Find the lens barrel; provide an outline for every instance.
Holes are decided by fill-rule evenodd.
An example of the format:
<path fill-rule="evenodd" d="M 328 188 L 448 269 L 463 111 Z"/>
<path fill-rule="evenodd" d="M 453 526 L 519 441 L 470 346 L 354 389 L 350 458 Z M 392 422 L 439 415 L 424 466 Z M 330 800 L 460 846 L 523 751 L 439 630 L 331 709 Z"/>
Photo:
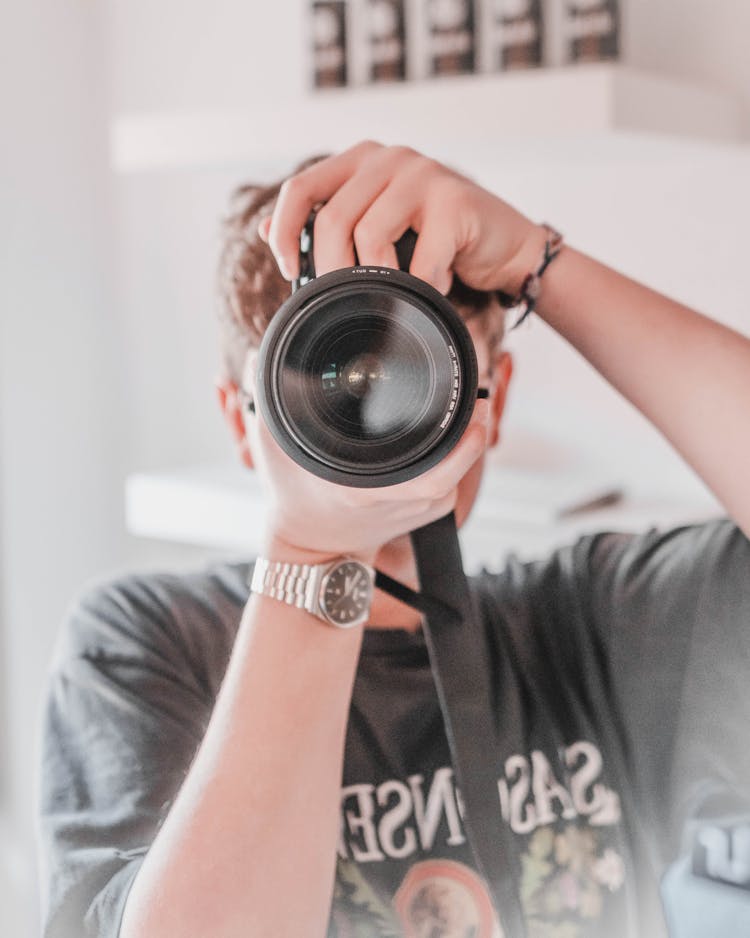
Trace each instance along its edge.
<path fill-rule="evenodd" d="M 472 340 L 458 313 L 442 295 L 423 281 L 396 269 L 357 267 L 330 272 L 304 285 L 287 300 L 273 318 L 260 347 L 258 367 L 258 404 L 277 443 L 300 465 L 328 481 L 359 487 L 379 487 L 411 479 L 441 461 L 458 441 L 470 419 L 477 393 L 477 364 Z"/>

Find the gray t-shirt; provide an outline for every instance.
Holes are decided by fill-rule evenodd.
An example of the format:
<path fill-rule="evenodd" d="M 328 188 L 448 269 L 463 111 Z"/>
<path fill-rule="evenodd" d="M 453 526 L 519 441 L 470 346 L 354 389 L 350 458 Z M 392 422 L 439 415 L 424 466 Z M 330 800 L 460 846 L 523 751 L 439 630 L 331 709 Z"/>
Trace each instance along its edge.
<path fill-rule="evenodd" d="M 664 934 L 658 885 L 666 870 L 674 935 L 737 938 L 750 934 L 750 542 L 734 524 L 725 520 L 665 532 L 590 535 L 538 562 L 510 560 L 501 574 L 482 574 L 471 582 L 490 642 L 490 665 L 501 751 L 487 753 L 497 770 L 498 798 L 487 810 L 499 811 L 520 856 L 520 892 L 529 938 L 647 938 Z M 248 564 L 220 564 L 193 574 L 131 576 L 90 589 L 75 603 L 64 625 L 51 671 L 43 730 L 40 824 L 45 938 L 115 938 L 130 885 L 191 764 L 207 727 L 248 595 Z M 329 934 L 334 938 L 401 936 L 495 938 L 500 934 L 487 890 L 472 858 L 423 634 L 366 629 L 350 710 L 343 776 L 337 874 Z M 247 876 L 263 857 L 248 843 Z"/>

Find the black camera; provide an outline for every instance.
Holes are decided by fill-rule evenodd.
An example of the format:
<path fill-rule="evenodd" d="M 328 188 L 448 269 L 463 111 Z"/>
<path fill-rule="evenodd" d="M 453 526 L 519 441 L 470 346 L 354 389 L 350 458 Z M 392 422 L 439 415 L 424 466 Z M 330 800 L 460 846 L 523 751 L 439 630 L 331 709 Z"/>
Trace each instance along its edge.
<path fill-rule="evenodd" d="M 258 405 L 277 443 L 301 466 L 330 482 L 359 487 L 387 486 L 416 477 L 442 460 L 460 439 L 470 419 L 477 396 L 477 364 L 473 343 L 464 322 L 449 301 L 427 283 L 406 273 L 417 236 L 409 231 L 395 244 L 401 270 L 358 265 L 315 277 L 312 253 L 313 214 L 301 236 L 300 262 L 301 274 L 290 297 L 273 317 L 260 346 L 258 365 Z"/>

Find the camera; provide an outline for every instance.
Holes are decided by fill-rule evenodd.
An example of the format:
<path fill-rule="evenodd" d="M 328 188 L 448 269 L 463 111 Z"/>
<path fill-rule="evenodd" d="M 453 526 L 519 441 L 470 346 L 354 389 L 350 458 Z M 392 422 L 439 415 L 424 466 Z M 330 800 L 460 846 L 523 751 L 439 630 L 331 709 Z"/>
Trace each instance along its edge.
<path fill-rule="evenodd" d="M 273 317 L 260 346 L 258 364 L 258 404 L 269 428 L 281 448 L 302 467 L 331 482 L 364 488 L 386 486 L 414 478 L 442 460 L 458 442 L 470 419 L 477 396 L 477 365 L 473 342 L 463 321 L 449 301 L 427 283 L 407 273 L 417 234 L 408 232 L 395 244 L 401 270 L 358 265 L 315 277 L 312 256 L 314 213 L 303 231 L 300 242 L 300 281 L 294 284 L 293 293 Z"/>

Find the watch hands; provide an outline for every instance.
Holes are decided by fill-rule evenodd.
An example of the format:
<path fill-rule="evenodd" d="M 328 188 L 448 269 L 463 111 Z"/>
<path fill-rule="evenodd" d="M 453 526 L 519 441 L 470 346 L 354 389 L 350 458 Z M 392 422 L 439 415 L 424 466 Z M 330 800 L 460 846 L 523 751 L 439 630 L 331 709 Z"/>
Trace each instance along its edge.
<path fill-rule="evenodd" d="M 353 592 L 356 588 L 362 573 L 358 571 L 350 577 L 345 578 L 343 594 L 333 603 L 333 607 L 337 606 L 343 601 L 352 597 Z"/>

